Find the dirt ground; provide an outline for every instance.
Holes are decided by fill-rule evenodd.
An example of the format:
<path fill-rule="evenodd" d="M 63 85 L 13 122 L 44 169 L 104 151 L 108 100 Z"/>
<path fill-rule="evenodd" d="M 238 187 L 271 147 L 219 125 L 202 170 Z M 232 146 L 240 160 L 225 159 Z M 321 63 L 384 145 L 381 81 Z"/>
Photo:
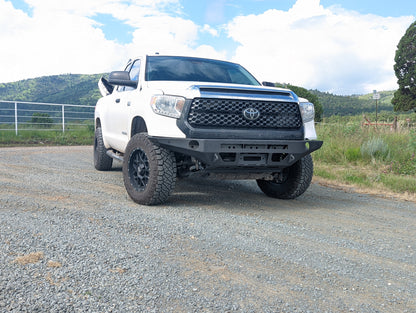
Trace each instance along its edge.
<path fill-rule="evenodd" d="M 158 312 L 225 311 L 256 312 L 416 312 L 416 204 L 387 195 L 381 197 L 328 186 L 316 180 L 304 195 L 295 200 L 286 201 L 266 198 L 252 181 L 222 181 L 187 179 L 178 181 L 174 193 L 165 205 L 150 207 L 137 205 L 129 199 L 124 188 L 120 164 L 115 164 L 110 172 L 96 172 L 92 160 L 92 147 L 76 147 L 0 148 L 0 251 L 2 255 L 0 273 L 0 311 L 50 309 L 55 305 L 71 306 L 71 310 L 86 308 L 103 312 L 149 310 Z M 78 232 L 93 239 L 83 241 L 82 254 L 59 248 L 79 244 Z M 102 254 L 103 262 L 85 263 L 88 258 Z M 51 301 L 37 288 L 48 285 Z M 25 263 L 25 256 L 38 256 L 32 264 Z M 95 271 L 88 279 L 76 273 Z M 131 291 L 119 294 L 118 285 Z M 94 286 L 85 297 L 84 286 Z M 117 284 L 106 279 L 117 275 Z M 22 301 L 12 300 L 17 293 Z M 32 270 L 39 275 L 26 275 Z M 11 274 L 14 278 L 13 285 L 9 278 Z"/>

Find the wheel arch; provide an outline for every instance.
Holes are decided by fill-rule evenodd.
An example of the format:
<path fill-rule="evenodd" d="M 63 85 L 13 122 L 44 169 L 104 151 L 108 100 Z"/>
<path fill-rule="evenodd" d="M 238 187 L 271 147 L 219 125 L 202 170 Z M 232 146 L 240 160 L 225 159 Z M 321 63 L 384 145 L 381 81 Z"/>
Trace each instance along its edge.
<path fill-rule="evenodd" d="M 95 129 L 98 129 L 96 128 L 101 127 L 101 122 L 100 118 L 96 118 L 95 121 Z"/>
<path fill-rule="evenodd" d="M 145 121 L 141 116 L 137 116 L 133 118 L 131 125 L 131 129 L 130 138 L 139 133 L 143 133 L 147 132 L 147 126 Z"/>
<path fill-rule="evenodd" d="M 105 133 L 105 131 L 102 126 L 101 120 L 98 116 L 95 120 L 95 130 L 98 130 L 96 129 L 101 128 L 102 135 L 102 139 L 105 147 L 108 149 L 111 147 L 108 142 Z"/>

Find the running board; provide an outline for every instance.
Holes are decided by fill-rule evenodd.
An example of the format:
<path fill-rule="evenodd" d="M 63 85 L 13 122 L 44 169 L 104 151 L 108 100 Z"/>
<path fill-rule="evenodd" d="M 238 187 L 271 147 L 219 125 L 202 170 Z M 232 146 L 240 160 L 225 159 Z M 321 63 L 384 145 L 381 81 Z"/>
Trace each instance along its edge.
<path fill-rule="evenodd" d="M 117 160 L 121 162 L 125 161 L 124 160 L 124 157 L 120 154 L 115 152 L 112 150 L 108 150 L 107 149 L 106 154 L 112 158 Z"/>

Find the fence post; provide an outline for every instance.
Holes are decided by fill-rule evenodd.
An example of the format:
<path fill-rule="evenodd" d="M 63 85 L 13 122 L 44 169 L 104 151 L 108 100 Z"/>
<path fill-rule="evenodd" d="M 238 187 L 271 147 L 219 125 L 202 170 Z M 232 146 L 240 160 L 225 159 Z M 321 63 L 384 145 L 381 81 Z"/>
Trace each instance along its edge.
<path fill-rule="evenodd" d="M 62 130 L 64 134 L 65 130 L 65 115 L 64 110 L 65 106 L 63 104 L 62 106 Z"/>
<path fill-rule="evenodd" d="M 15 102 L 15 133 L 17 137 L 18 134 L 18 125 L 17 110 L 17 102 Z"/>
<path fill-rule="evenodd" d="M 398 121 L 397 116 L 395 116 L 393 121 L 393 125 L 392 128 L 393 126 L 393 131 L 396 132 L 398 128 Z"/>

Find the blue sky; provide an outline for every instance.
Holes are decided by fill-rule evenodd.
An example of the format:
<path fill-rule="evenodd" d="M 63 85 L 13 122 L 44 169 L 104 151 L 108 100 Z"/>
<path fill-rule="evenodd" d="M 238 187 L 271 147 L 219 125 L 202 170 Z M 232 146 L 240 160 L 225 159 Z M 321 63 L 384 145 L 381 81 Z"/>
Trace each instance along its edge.
<path fill-rule="evenodd" d="M 100 73 L 122 68 L 127 59 L 143 53 L 157 52 L 171 54 L 192 55 L 224 59 L 240 63 L 261 80 L 293 84 L 338 94 L 358 94 L 397 88 L 393 68 L 395 51 L 398 42 L 408 27 L 416 19 L 416 1 L 334 0 L 102 0 L 74 0 L 66 2 L 54 0 L 0 0 L 0 39 L 6 49 L 0 49 L 0 83 L 41 76 L 68 73 Z"/>
<path fill-rule="evenodd" d="M 241 15 L 260 14 L 271 9 L 277 9 L 287 11 L 296 3 L 296 0 L 214 0 L 183 0 L 179 2 L 182 9 L 181 16 L 188 18 L 201 25 L 206 24 L 216 26 L 220 26 L 231 20 L 235 17 Z M 328 7 L 332 6 L 349 10 L 355 11 L 361 14 L 372 14 L 387 17 L 397 17 L 409 15 L 416 15 L 416 2 L 405 0 L 407 1 L 353 0 L 345 0 L 341 1 L 333 0 L 321 0 L 320 2 L 324 7 Z M 109 14 L 99 14 L 93 17 L 93 19 L 103 24 L 101 28 L 105 33 L 107 38 L 118 41 L 122 43 L 129 43 L 132 39 L 132 33 L 134 29 L 121 21 L 116 19 Z M 227 45 L 227 41 L 222 38 L 210 38 L 213 36 L 207 36 L 200 38 L 200 42 L 209 42 Z M 12 3 L 18 3 L 20 7 L 30 13 L 30 9 L 24 0 L 13 0 Z"/>
<path fill-rule="evenodd" d="M 385 17 L 397 17 L 409 15 L 415 15 L 416 11 L 416 3 L 411 0 L 394 0 L 396 1 L 388 0 L 345 0 L 341 1 L 331 0 L 322 0 L 321 3 L 324 7 L 325 6 L 337 5 L 347 10 L 353 10 L 362 14 L 370 14 L 379 15 Z"/>

